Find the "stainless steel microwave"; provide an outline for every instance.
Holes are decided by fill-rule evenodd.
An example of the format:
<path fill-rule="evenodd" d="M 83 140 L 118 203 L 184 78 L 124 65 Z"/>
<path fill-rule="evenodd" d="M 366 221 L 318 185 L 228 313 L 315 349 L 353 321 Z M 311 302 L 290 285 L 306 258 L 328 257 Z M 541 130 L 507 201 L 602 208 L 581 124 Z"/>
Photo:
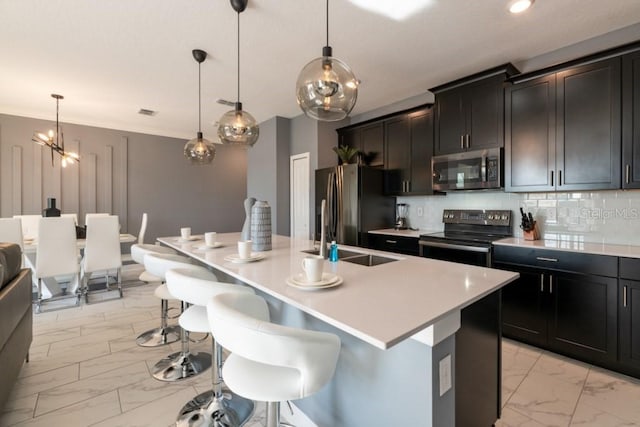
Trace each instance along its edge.
<path fill-rule="evenodd" d="M 503 161 L 501 148 L 494 148 L 485 150 L 472 151 L 432 157 L 433 189 L 444 192 L 458 190 L 493 189 L 503 188 Z"/>

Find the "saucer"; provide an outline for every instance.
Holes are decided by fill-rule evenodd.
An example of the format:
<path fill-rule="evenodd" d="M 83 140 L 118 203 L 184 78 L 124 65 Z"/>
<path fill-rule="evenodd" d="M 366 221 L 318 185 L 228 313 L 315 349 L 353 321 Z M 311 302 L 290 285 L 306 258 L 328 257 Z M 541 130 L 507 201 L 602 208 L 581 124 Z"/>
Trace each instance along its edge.
<path fill-rule="evenodd" d="M 286 282 L 289 286 L 304 290 L 310 290 L 325 289 L 335 287 L 340 285 L 343 283 L 343 279 L 340 276 L 329 273 L 323 273 L 323 277 L 321 281 L 315 282 L 309 282 L 305 279 L 303 274 L 301 273 L 287 279 Z"/>
<path fill-rule="evenodd" d="M 252 253 L 250 257 L 248 258 L 240 258 L 239 254 L 234 254 L 228 255 L 223 258 L 227 261 L 229 261 L 235 263 L 248 263 L 260 260 L 266 257 L 264 256 L 266 255 L 259 253 Z"/>
<path fill-rule="evenodd" d="M 180 237 L 176 240 L 178 240 L 178 242 L 184 243 L 197 240 L 200 240 L 201 238 L 197 236 L 192 236 L 187 239 L 184 239 Z"/>
<path fill-rule="evenodd" d="M 222 242 L 215 242 L 214 245 L 210 245 L 204 244 L 205 245 L 196 246 L 195 249 L 202 250 L 214 249 L 217 248 L 222 247 L 224 246 Z"/>

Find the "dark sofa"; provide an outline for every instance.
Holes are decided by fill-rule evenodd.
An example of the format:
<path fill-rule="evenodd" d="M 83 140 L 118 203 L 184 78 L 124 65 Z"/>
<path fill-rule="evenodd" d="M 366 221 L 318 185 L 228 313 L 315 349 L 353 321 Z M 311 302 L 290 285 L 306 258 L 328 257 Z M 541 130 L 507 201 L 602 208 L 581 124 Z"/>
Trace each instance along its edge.
<path fill-rule="evenodd" d="M 0 243 L 0 410 L 4 407 L 21 368 L 27 358 L 32 339 L 32 326 L 33 322 L 31 269 L 21 269 L 22 254 L 19 245 L 7 243 Z"/>

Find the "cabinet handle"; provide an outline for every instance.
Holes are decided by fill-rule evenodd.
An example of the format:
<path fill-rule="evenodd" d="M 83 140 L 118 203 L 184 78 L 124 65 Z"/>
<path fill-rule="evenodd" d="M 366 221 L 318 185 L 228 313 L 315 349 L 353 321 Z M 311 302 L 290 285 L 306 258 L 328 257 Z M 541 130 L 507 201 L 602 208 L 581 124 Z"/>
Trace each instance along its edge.
<path fill-rule="evenodd" d="M 558 172 L 558 186 L 562 186 L 562 172 L 560 169 Z"/>
<path fill-rule="evenodd" d="M 469 149 L 470 147 L 470 134 L 466 134 L 466 148 Z"/>
<path fill-rule="evenodd" d="M 543 293 L 544 291 L 544 274 L 540 274 L 540 292 Z"/>
<path fill-rule="evenodd" d="M 465 147 L 464 144 L 464 135 L 461 134 L 460 137 L 460 147 L 463 151 Z"/>
<path fill-rule="evenodd" d="M 396 244 L 398 242 L 395 240 L 386 240 L 386 243 L 392 244 Z"/>
<path fill-rule="evenodd" d="M 627 307 L 627 285 L 623 286 L 623 307 Z"/>
<path fill-rule="evenodd" d="M 552 171 L 554 170 L 550 171 L 550 186 L 553 187 L 554 185 L 554 171 Z"/>
<path fill-rule="evenodd" d="M 627 164 L 625 167 L 625 181 L 628 185 L 630 182 L 630 164 Z"/>
<path fill-rule="evenodd" d="M 554 293 L 553 292 L 553 276 L 551 275 L 549 276 L 550 288 L 550 294 Z"/>
<path fill-rule="evenodd" d="M 540 257 L 536 257 L 537 260 L 542 261 L 554 262 L 558 262 L 558 259 L 554 258 Z"/>
<path fill-rule="evenodd" d="M 406 186 L 407 188 L 406 192 L 408 193 L 412 190 L 409 189 L 411 188 L 410 185 L 411 182 L 410 181 L 406 181 Z"/>

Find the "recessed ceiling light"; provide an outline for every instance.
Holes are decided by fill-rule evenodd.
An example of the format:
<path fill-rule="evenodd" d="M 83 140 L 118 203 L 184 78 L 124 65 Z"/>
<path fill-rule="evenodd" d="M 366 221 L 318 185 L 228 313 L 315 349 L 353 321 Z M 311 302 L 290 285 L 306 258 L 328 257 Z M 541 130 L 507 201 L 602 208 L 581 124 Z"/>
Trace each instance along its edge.
<path fill-rule="evenodd" d="M 363 9 L 388 17 L 397 21 L 402 21 L 417 13 L 421 10 L 431 5 L 435 1 L 431 0 L 405 0 L 401 1 L 393 0 L 378 0 L 374 1 L 368 0 L 348 0 L 353 4 Z"/>
<path fill-rule="evenodd" d="M 138 112 L 138 114 L 149 116 L 155 116 L 157 113 L 158 112 L 153 110 L 141 108 Z"/>
<path fill-rule="evenodd" d="M 515 0 L 510 3 L 509 7 L 509 11 L 512 13 L 516 14 L 521 13 L 525 11 L 530 8 L 531 5 L 533 4 L 534 0 Z"/>

